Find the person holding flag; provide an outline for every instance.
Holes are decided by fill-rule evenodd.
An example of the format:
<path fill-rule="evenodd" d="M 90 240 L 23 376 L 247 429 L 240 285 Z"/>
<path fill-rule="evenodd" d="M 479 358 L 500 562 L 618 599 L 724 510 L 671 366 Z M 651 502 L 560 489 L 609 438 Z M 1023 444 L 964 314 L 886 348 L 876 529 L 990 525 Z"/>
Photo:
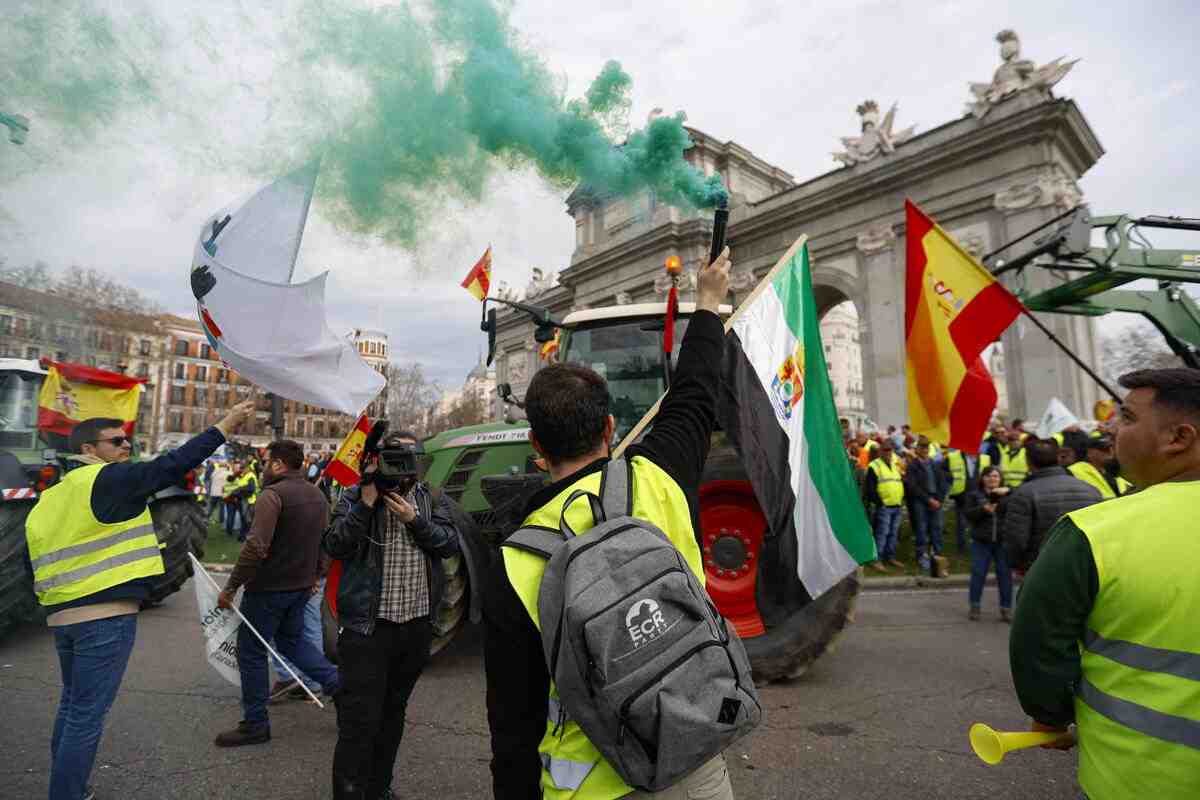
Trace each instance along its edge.
<path fill-rule="evenodd" d="M 50 800 L 78 800 L 84 798 L 106 716 L 120 688 L 136 636 L 138 610 L 149 597 L 149 579 L 165 571 L 147 502 L 154 493 L 177 483 L 225 443 L 227 437 L 255 415 L 253 399 L 234 406 L 222 420 L 176 449 L 147 462 L 131 463 L 132 440 L 123 418 L 97 417 L 82 420 L 70 431 L 71 468 L 59 483 L 44 492 L 27 518 L 25 530 L 33 572 L 35 593 L 48 614 L 47 623 L 53 630 L 61 669 L 62 693 L 51 741 Z"/>

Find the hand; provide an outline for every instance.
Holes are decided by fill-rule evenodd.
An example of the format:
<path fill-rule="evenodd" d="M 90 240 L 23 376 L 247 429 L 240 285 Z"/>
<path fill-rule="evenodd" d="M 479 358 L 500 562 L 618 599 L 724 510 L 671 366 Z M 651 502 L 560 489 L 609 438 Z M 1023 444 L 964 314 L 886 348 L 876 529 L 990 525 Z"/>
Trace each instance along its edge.
<path fill-rule="evenodd" d="M 314 583 L 311 589 L 311 593 L 314 597 L 320 593 L 320 578 L 317 578 Z"/>
<path fill-rule="evenodd" d="M 997 506 L 993 503 L 985 503 L 982 507 L 985 512 L 990 513 L 995 513 Z"/>
<path fill-rule="evenodd" d="M 238 430 L 241 425 L 255 416 L 255 400 L 251 398 L 236 404 L 215 426 L 226 436 Z"/>
<path fill-rule="evenodd" d="M 992 493 L 1000 495 L 1006 495 L 1011 492 L 1011 487 L 1005 486 L 1000 486 L 995 489 L 991 490 Z"/>
<path fill-rule="evenodd" d="M 384 499 L 387 507 L 391 512 L 395 513 L 404 524 L 410 524 L 417 516 L 415 507 L 402 497 L 394 493 L 386 493 Z"/>
<path fill-rule="evenodd" d="M 226 590 L 219 593 L 217 604 L 218 608 L 230 610 L 234 608 L 233 602 L 234 594 Z"/>
<path fill-rule="evenodd" d="M 1043 749 L 1047 749 L 1066 751 L 1072 749 L 1076 744 L 1075 739 L 1068 728 L 1061 728 L 1045 725 L 1035 720 L 1031 720 L 1031 730 L 1035 732 L 1048 732 L 1066 734 L 1061 740 L 1045 744 L 1039 746 Z"/>
<path fill-rule="evenodd" d="M 729 258 L 729 249 L 727 246 L 714 262 L 700 271 L 697 284 L 697 310 L 706 310 L 719 314 L 719 306 L 728 293 L 732 263 Z"/>
<path fill-rule="evenodd" d="M 941 502 L 931 497 L 928 502 L 930 509 L 937 510 L 941 508 Z"/>

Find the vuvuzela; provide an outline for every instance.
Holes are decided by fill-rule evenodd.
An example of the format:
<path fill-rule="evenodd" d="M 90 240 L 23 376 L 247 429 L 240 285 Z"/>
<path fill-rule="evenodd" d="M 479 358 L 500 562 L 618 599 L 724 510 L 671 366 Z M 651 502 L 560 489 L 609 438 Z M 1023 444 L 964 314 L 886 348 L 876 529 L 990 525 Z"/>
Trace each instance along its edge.
<path fill-rule="evenodd" d="M 972 747 L 976 755 L 987 764 L 992 765 L 999 764 L 1006 753 L 1012 750 L 1034 747 L 1060 741 L 1073 741 L 1074 737 L 1070 732 L 1008 732 L 996 731 L 986 724 L 976 723 L 970 728 L 969 736 Z"/>

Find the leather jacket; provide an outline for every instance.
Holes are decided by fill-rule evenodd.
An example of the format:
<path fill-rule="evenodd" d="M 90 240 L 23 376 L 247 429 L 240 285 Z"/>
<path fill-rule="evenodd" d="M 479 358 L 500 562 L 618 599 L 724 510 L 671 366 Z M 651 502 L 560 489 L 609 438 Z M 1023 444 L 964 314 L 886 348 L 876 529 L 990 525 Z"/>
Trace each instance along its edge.
<path fill-rule="evenodd" d="M 335 507 L 330 523 L 323 536 L 322 547 L 329 556 L 344 562 L 337 593 L 338 625 L 366 636 L 372 635 L 375 626 L 382 588 L 383 547 L 375 543 L 385 541 L 387 508 L 381 497 L 373 508 L 360 501 L 361 488 L 356 486 L 345 491 Z M 407 527 L 414 541 L 425 554 L 432 614 L 442 594 L 446 578 L 440 560 L 460 552 L 459 533 L 444 495 L 435 502 L 427 485 L 418 483 L 414 495 L 418 516 Z"/>

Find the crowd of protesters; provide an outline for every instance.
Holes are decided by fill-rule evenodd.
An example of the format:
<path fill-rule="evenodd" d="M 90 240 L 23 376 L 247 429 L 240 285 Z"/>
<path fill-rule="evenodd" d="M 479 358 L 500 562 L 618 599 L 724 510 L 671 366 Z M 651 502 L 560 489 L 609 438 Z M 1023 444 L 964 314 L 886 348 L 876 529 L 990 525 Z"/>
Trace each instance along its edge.
<path fill-rule="evenodd" d="M 846 422 L 842 425 L 847 456 L 856 477 L 875 538 L 878 559 L 866 567 L 880 574 L 909 568 L 899 557 L 902 530 L 911 536 L 917 569 L 935 576 L 947 575 L 944 535 L 947 510 L 954 509 L 954 537 L 959 555 L 970 559 L 969 619 L 980 620 L 983 590 L 989 571 L 996 573 L 1001 619 L 1010 622 L 1013 604 L 1013 576 L 1022 577 L 1037 556 L 1051 526 L 1065 514 L 1129 492 L 1131 485 L 1119 475 L 1109 428 L 1104 423 L 1088 431 L 1076 424 L 1050 437 L 1040 438 L 1028 431 L 1022 419 L 994 420 L 976 453 L 968 453 L 939 444 L 913 432 L 909 425 L 878 430 L 852 432 Z"/>

